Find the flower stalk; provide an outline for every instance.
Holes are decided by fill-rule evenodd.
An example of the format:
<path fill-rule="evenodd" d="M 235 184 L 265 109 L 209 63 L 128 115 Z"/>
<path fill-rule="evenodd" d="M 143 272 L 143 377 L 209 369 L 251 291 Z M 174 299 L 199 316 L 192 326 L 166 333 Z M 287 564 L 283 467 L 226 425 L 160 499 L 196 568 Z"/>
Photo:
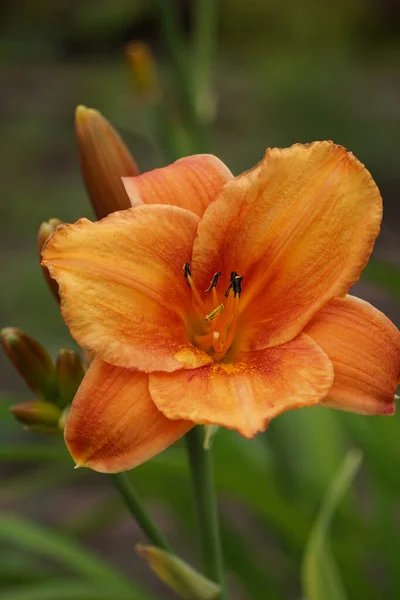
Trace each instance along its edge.
<path fill-rule="evenodd" d="M 213 0 L 196 0 L 193 5 L 194 16 L 193 21 L 194 25 L 193 40 L 193 59 L 194 65 L 193 72 L 195 73 L 194 86 L 194 90 L 196 110 L 197 114 L 203 123 L 207 124 L 211 122 L 215 115 L 215 98 L 213 93 L 212 78 L 212 71 L 216 53 L 217 27 L 217 23 L 218 3 Z"/>
<path fill-rule="evenodd" d="M 205 575 L 212 580 L 220 585 L 221 589 L 220 600 L 226 600 L 226 589 L 222 548 L 218 515 L 217 501 L 215 491 L 211 450 L 204 449 L 204 426 L 196 426 L 187 433 L 185 437 L 192 478 L 199 530 L 200 542 Z"/>
<path fill-rule="evenodd" d="M 175 78 L 177 91 L 179 96 L 183 118 L 191 137 L 192 151 L 198 153 L 206 152 L 208 145 L 206 130 L 197 112 L 193 77 L 188 58 L 188 48 L 179 20 L 179 16 L 176 4 L 173 0 L 157 0 L 157 5 L 162 33 L 169 52 Z"/>
<path fill-rule="evenodd" d="M 142 504 L 126 473 L 118 473 L 110 475 L 112 482 L 132 516 L 149 540 L 156 546 L 172 553 L 172 551 L 164 535 L 154 523 L 146 510 Z"/>

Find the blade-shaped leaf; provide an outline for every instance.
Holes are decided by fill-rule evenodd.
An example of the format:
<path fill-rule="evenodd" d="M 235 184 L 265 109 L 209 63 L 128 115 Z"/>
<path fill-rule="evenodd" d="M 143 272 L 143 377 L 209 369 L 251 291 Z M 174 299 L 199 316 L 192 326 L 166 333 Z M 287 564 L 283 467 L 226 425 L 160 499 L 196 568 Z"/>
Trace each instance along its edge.
<path fill-rule="evenodd" d="M 17 589 L 3 590 L 1 600 L 102 600 L 140 600 L 148 600 L 148 596 L 125 590 L 117 590 L 113 587 L 101 586 L 91 583 L 77 582 L 66 579 L 32 585 L 22 586 Z"/>
<path fill-rule="evenodd" d="M 7 542 L 16 545 L 24 550 L 40 554 L 58 562 L 99 585 L 103 583 L 116 588 L 131 591 L 134 585 L 120 573 L 96 556 L 84 549 L 73 540 L 67 537 L 48 530 L 43 527 L 10 514 L 2 513 L 0 517 L 0 544 Z"/>
<path fill-rule="evenodd" d="M 330 525 L 337 508 L 351 484 L 361 464 L 362 456 L 360 450 L 351 450 L 347 455 L 325 497 L 310 534 L 303 559 L 302 575 L 303 589 L 307 600 L 346 600 L 347 596 L 337 568 L 330 551 L 328 539 Z"/>

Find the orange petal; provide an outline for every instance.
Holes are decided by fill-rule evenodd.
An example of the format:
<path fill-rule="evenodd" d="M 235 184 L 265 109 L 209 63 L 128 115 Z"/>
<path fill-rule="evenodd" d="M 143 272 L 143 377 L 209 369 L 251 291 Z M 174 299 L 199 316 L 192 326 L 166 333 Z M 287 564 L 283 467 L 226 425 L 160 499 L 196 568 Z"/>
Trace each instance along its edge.
<path fill-rule="evenodd" d="M 380 227 L 382 206 L 380 194 L 368 171 L 352 154 L 330 142 L 316 142 L 309 145 L 296 144 L 290 148 L 268 150 L 263 161 L 251 171 L 226 184 L 216 201 L 209 206 L 200 224 L 194 247 L 191 264 L 194 281 L 203 289 L 215 272 L 222 271 L 224 276 L 220 280 L 221 290 L 228 286 L 230 272 L 235 271 L 244 277 L 241 301 L 242 322 L 248 330 L 253 326 L 263 330 L 259 338 L 254 337 L 250 349 L 259 349 L 283 343 L 295 337 L 315 313 L 332 297 L 344 294 L 358 278 L 367 261 Z"/>
<path fill-rule="evenodd" d="M 368 303 L 352 296 L 346 296 L 345 298 L 335 299 L 315 315 L 313 319 L 305 330 L 327 354 L 333 363 L 335 375 L 333 386 L 324 402 L 329 407 L 365 414 L 394 414 L 394 396 L 400 376 L 400 333 L 393 323 L 383 314 Z"/>
<path fill-rule="evenodd" d="M 115 213 L 95 224 L 83 218 L 75 224 L 58 228 L 46 245 L 42 254 L 44 264 L 59 284 L 64 319 L 79 344 L 109 363 L 130 368 L 134 367 L 144 371 L 159 370 L 176 370 L 191 361 L 191 367 L 211 361 L 207 355 L 192 348 L 187 342 L 183 317 L 191 303 L 190 289 L 184 279 L 182 267 L 190 255 L 199 217 L 188 211 L 172 206 L 141 206 Z"/>
<path fill-rule="evenodd" d="M 148 389 L 148 374 L 113 366 L 99 359 L 95 359 L 84 379 L 73 402 L 65 430 L 65 440 L 71 454 L 78 466 L 85 466 L 100 472 L 118 472 L 132 469 L 161 452 L 186 433 L 194 424 L 183 421 L 170 421 L 159 412 L 152 401 Z"/>
<path fill-rule="evenodd" d="M 325 353 L 307 335 L 301 334 L 297 338 L 284 345 L 260 351 L 243 354 L 235 363 L 216 363 L 190 371 L 182 370 L 172 373 L 152 373 L 149 377 L 149 387 L 151 396 L 156 405 L 165 416 L 171 419 L 185 419 L 198 423 L 214 424 L 237 430 L 245 437 L 253 437 L 257 432 L 265 430 L 270 419 L 287 410 L 318 404 L 327 393 L 333 381 L 333 368 Z"/>
<path fill-rule="evenodd" d="M 102 218 L 115 211 L 130 208 L 130 202 L 121 180 L 123 176 L 135 176 L 139 174 L 138 168 L 128 149 L 117 132 L 105 118 L 98 111 L 81 106 L 77 106 L 75 120 L 77 142 L 80 161 L 81 172 L 91 201 L 97 217 Z"/>
<path fill-rule="evenodd" d="M 191 156 L 179 160 L 164 168 L 152 170 L 137 177 L 124 177 L 123 181 L 127 193 L 133 206 L 143 203 L 148 204 L 166 204 L 178 206 L 192 211 L 199 216 L 202 216 L 207 206 L 217 195 L 225 183 L 233 177 L 229 169 L 216 156 L 203 154 Z"/>

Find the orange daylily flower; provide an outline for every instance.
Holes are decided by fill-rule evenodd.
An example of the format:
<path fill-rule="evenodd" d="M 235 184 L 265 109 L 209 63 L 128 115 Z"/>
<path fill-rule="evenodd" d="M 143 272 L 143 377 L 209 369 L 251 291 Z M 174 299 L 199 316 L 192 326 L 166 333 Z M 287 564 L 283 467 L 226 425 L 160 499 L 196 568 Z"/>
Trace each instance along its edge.
<path fill-rule="evenodd" d="M 196 424 L 215 424 L 236 430 L 248 438 L 265 429 L 271 419 L 286 410 L 318 404 L 366 414 L 394 414 L 394 396 L 400 372 L 400 332 L 380 311 L 363 301 L 346 294 L 365 266 L 380 228 L 382 210 L 380 193 L 367 170 L 350 152 L 328 141 L 267 151 L 264 159 L 253 169 L 235 178 L 216 157 L 190 156 L 170 166 L 124 181 L 134 208 L 114 213 L 96 224 L 85 219 L 58 228 L 44 247 L 43 262 L 59 285 L 64 318 L 78 343 L 96 355 L 74 400 L 65 432 L 66 443 L 77 464 L 110 473 L 130 469 L 163 450 Z"/>

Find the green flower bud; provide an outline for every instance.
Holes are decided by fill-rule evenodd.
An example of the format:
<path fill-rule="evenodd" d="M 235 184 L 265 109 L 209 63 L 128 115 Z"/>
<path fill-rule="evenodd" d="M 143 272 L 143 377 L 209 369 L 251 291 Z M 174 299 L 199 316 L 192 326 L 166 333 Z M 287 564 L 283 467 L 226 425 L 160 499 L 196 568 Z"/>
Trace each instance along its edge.
<path fill-rule="evenodd" d="M 138 554 L 147 560 L 151 568 L 160 579 L 162 580 L 182 598 L 185 600 L 214 600 L 218 598 L 221 591 L 220 586 L 209 580 L 186 563 L 181 559 L 159 548 L 151 546 L 138 545 L 136 547 Z"/>
<path fill-rule="evenodd" d="M 45 399 L 50 401 L 57 398 L 57 393 L 55 371 L 55 366 L 50 356 L 41 344 L 22 331 L 16 328 L 4 328 L 0 333 L 0 337 L 2 345 L 9 359 L 25 381 L 30 389 L 37 395 Z"/>
<path fill-rule="evenodd" d="M 48 402 L 40 400 L 26 402 L 14 405 L 10 409 L 11 414 L 21 423 L 25 425 L 30 429 L 38 430 L 38 427 L 45 431 L 58 431 L 59 429 L 58 425 L 61 414 L 60 408 Z"/>

